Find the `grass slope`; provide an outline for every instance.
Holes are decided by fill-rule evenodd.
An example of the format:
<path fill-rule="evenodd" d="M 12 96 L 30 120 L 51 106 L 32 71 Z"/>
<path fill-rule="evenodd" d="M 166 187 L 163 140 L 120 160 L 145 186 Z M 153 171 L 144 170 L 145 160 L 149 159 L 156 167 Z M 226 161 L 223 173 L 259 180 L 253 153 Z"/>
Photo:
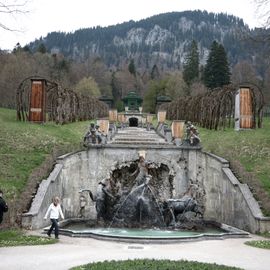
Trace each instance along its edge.
<path fill-rule="evenodd" d="M 38 167 L 53 150 L 57 148 L 61 150 L 62 153 L 78 149 L 83 136 L 89 126 L 89 122 L 77 122 L 61 126 L 51 123 L 47 123 L 42 125 L 16 121 L 16 111 L 0 108 L 0 189 L 4 190 L 6 198 L 10 200 L 16 197 L 20 192 L 24 190 L 28 179 L 33 170 Z M 270 159 L 270 119 L 264 119 L 264 127 L 260 129 L 236 132 L 232 129 L 216 131 L 199 128 L 204 150 L 213 153 L 229 160 L 234 170 L 241 181 L 249 184 L 259 201 L 261 201 L 265 214 L 270 215 L 270 183 L 269 179 Z"/>
<path fill-rule="evenodd" d="M 270 166 L 270 119 L 265 118 L 263 124 L 263 128 L 259 129 L 240 131 L 238 132 L 232 129 L 213 131 L 205 129 L 199 129 L 203 147 L 204 150 L 213 153 L 226 159 L 230 162 L 232 168 L 242 183 L 246 183 L 250 186 L 251 190 L 255 193 L 255 197 L 260 201 L 264 209 L 265 214 L 270 215 L 270 172 L 269 174 Z"/>
<path fill-rule="evenodd" d="M 17 196 L 24 188 L 30 175 L 35 168 L 41 165 L 47 156 L 52 153 L 53 149 L 58 149 L 62 152 L 78 149 L 83 136 L 87 129 L 90 122 L 78 122 L 61 126 L 52 123 L 40 124 L 34 124 L 27 122 L 20 122 L 16 121 L 16 111 L 0 108 L 0 189 L 4 189 L 6 199 L 11 200 Z"/>

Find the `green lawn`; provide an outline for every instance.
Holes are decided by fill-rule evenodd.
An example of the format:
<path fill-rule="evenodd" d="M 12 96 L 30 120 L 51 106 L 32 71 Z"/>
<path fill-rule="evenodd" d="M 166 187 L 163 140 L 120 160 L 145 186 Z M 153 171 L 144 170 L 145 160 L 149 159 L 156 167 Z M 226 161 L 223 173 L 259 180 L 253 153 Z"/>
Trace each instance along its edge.
<path fill-rule="evenodd" d="M 6 200 L 11 201 L 24 189 L 30 174 L 36 168 L 44 161 L 47 156 L 57 149 L 57 154 L 79 149 L 82 138 L 88 127 L 90 121 L 73 123 L 61 126 L 53 123 L 39 124 L 33 124 L 26 122 L 20 122 L 16 121 L 16 111 L 0 108 L 0 189 L 4 190 Z M 262 203 L 265 214 L 270 214 L 270 179 L 269 175 L 270 163 L 270 118 L 264 120 L 262 129 L 249 130 L 237 132 L 232 129 L 222 130 L 216 131 L 199 128 L 202 144 L 205 151 L 211 152 L 224 158 L 230 161 L 234 171 L 242 182 L 247 182 L 252 189 L 257 195 L 255 195 Z"/>
<path fill-rule="evenodd" d="M 205 263 L 193 262 L 181 260 L 180 261 L 160 260 L 142 260 L 136 259 L 138 260 L 114 261 L 109 261 L 93 263 L 72 268 L 72 270 L 130 270 L 144 270 L 148 269 L 155 270 L 241 270 L 240 268 L 232 267 L 221 265 Z"/>
<path fill-rule="evenodd" d="M 53 149 L 59 153 L 65 153 L 72 150 L 78 149 L 83 136 L 89 126 L 89 122 L 78 122 L 61 126 L 53 123 L 39 124 L 34 124 L 27 122 L 20 122 L 16 121 L 16 111 L 0 108 L 0 187 L 5 193 L 5 197 L 7 200 L 11 200 L 16 197 L 24 188 L 31 172 L 43 162 L 47 156 L 51 154 Z"/>
<path fill-rule="evenodd" d="M 263 128 L 261 129 L 248 130 L 244 131 L 236 131 L 231 129 L 215 131 L 199 128 L 200 136 L 202 140 L 202 145 L 204 150 L 213 153 L 230 161 L 232 168 L 239 178 L 241 182 L 247 183 L 254 191 L 257 195 L 255 196 L 262 202 L 265 214 L 270 215 L 270 172 L 269 174 L 270 166 L 270 119 L 265 118 L 263 122 Z M 264 194 L 262 194 L 264 190 Z"/>
<path fill-rule="evenodd" d="M 25 235 L 22 231 L 18 230 L 1 230 L 0 233 L 0 247 L 17 246 L 36 245 L 40 245 L 53 244 L 59 241 L 55 240 L 57 239 L 52 239 L 44 237 L 35 236 L 31 236 Z"/>
<path fill-rule="evenodd" d="M 253 247 L 266 249 L 270 249 L 270 239 L 269 241 L 270 236 L 270 232 L 268 231 L 263 233 L 262 233 L 259 235 L 268 239 L 260 240 L 253 240 L 245 242 L 245 244 Z"/>
<path fill-rule="evenodd" d="M 249 241 L 245 242 L 245 244 L 253 247 L 265 249 L 270 249 L 270 240 L 252 240 L 254 241 Z"/>

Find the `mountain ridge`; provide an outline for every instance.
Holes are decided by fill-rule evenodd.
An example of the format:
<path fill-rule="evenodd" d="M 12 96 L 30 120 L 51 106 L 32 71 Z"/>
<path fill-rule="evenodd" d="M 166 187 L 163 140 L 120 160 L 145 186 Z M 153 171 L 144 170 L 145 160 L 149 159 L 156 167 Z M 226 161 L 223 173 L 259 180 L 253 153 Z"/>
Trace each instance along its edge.
<path fill-rule="evenodd" d="M 212 13 L 198 10 L 194 11 L 172 12 L 155 15 L 148 18 L 137 21 L 130 20 L 130 21 L 114 25 L 103 27 L 98 26 L 90 28 L 79 29 L 73 32 L 51 32 L 47 36 L 34 41 L 28 45 L 34 52 L 42 42 L 49 51 L 58 53 L 58 51 L 76 61 L 83 61 L 88 58 L 101 57 L 108 66 L 118 68 L 125 63 L 129 59 L 134 59 L 135 63 L 138 68 L 145 69 L 150 68 L 157 63 L 163 69 L 173 69 L 182 67 L 189 47 L 193 39 L 198 43 L 201 64 L 205 64 L 210 48 L 211 44 L 214 40 L 223 44 L 228 54 L 229 61 L 233 64 L 237 63 L 241 59 L 245 59 L 251 61 L 254 57 L 249 46 L 238 37 L 244 33 L 249 35 L 252 31 L 242 19 L 235 16 L 222 13 Z"/>

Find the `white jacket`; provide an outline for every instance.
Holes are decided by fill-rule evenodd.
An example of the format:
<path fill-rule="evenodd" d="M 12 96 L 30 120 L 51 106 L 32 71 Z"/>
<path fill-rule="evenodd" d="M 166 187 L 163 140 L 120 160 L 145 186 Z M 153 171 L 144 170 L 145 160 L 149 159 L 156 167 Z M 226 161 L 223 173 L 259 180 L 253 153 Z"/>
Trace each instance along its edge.
<path fill-rule="evenodd" d="M 50 219 L 58 219 L 59 217 L 59 213 L 61 216 L 63 220 L 64 218 L 64 216 L 62 210 L 60 206 L 60 205 L 59 203 L 56 207 L 53 203 L 51 203 L 44 217 L 44 219 L 48 219 L 47 218 L 49 214 Z"/>

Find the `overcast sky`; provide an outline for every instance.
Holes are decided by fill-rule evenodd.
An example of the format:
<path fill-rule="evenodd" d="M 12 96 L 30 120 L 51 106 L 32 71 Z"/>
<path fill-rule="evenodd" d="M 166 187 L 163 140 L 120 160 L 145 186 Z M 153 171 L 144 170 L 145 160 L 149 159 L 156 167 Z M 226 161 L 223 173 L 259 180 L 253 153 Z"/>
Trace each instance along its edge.
<path fill-rule="evenodd" d="M 1 12 L 0 22 L 11 28 L 20 30 L 20 32 L 15 31 L 11 32 L 0 29 L 0 49 L 13 49 L 18 41 L 22 46 L 42 36 L 46 36 L 48 32 L 57 31 L 71 32 L 81 28 L 86 28 L 96 26 L 107 26 L 131 20 L 138 20 L 162 13 L 175 11 L 194 10 L 205 10 L 216 13 L 221 12 L 231 14 L 241 18 L 252 28 L 256 26 L 261 26 L 261 23 L 256 15 L 256 8 L 253 0 L 78 0 L 74 1 L 64 0 L 28 0 L 26 8 L 29 12 L 25 14 L 19 14 L 12 16 L 6 16 Z M 14 1 L 21 2 L 26 0 L 6 0 L 6 2 Z"/>

